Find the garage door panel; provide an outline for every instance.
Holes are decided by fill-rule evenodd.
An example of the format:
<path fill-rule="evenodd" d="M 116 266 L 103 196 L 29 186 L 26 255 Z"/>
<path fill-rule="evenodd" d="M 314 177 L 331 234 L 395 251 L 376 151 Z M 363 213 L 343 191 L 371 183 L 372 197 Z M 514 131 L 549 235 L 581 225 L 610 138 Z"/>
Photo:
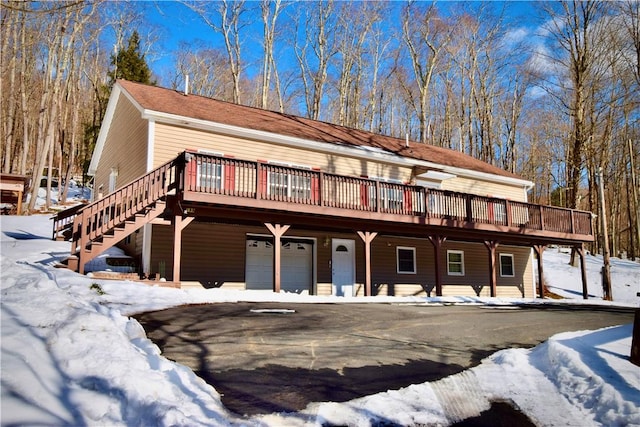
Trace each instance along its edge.
<path fill-rule="evenodd" d="M 281 253 L 281 291 L 300 293 L 304 291 L 311 291 L 313 278 L 313 244 L 306 240 L 297 241 L 290 238 L 282 242 Z M 245 274 L 246 288 L 256 290 L 273 290 L 273 244 L 269 241 L 262 239 L 256 239 L 248 238 L 246 248 L 246 265 Z"/>

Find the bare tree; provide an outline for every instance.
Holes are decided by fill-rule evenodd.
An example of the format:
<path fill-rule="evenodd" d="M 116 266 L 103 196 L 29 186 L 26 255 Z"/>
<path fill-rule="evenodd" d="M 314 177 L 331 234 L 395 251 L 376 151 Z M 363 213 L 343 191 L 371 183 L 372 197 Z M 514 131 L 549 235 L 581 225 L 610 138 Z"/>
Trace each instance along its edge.
<path fill-rule="evenodd" d="M 593 136 L 590 131 L 587 117 L 590 94 L 589 90 L 593 83 L 593 79 L 599 60 L 598 53 L 594 48 L 595 41 L 602 36 L 600 31 L 602 27 L 594 25 L 603 16 L 605 4 L 598 0 L 592 0 L 582 1 L 575 0 L 561 3 L 558 10 L 554 9 L 547 9 L 551 19 L 548 22 L 551 36 L 560 54 L 552 58 L 569 79 L 557 78 L 552 83 L 561 90 L 559 98 L 571 118 L 572 128 L 570 151 L 567 158 L 568 178 L 568 199 L 570 208 L 577 208 L 585 147 Z M 566 85 L 564 81 L 568 81 L 571 85 Z"/>
<path fill-rule="evenodd" d="M 272 73 L 277 73 L 274 55 L 274 46 L 277 27 L 277 20 L 282 10 L 282 4 L 281 0 L 269 1 L 271 0 L 262 0 L 261 7 L 263 26 L 263 41 L 264 51 L 262 61 L 262 74 L 261 97 L 260 107 L 264 109 L 268 108 L 269 102 L 268 98 L 271 86 L 271 81 Z M 283 111 L 282 101 L 280 96 L 280 111 Z M 279 83 L 278 78 L 275 83 Z M 276 91 L 280 92 L 279 87 Z"/>
<path fill-rule="evenodd" d="M 318 120 L 320 116 L 321 105 L 324 95 L 328 77 L 330 62 L 336 53 L 335 36 L 336 17 L 333 13 L 333 0 L 321 0 L 313 3 L 308 3 L 309 7 L 298 7 L 298 13 L 294 18 L 294 31 L 296 35 L 294 49 L 299 68 L 299 73 L 303 88 L 303 94 L 307 110 L 306 114 L 312 119 Z M 300 33 L 302 37 L 301 41 L 297 35 Z"/>
<path fill-rule="evenodd" d="M 431 3 L 425 10 L 410 2 L 404 9 L 402 16 L 402 29 L 403 39 L 408 51 L 409 58 L 412 66 L 415 82 L 419 95 L 417 110 L 419 125 L 419 142 L 427 142 L 430 92 L 433 77 L 441 54 L 450 40 L 450 32 L 451 28 L 438 13 L 435 3 Z"/>
<path fill-rule="evenodd" d="M 241 75 L 243 67 L 241 54 L 242 40 L 240 32 L 245 24 L 243 20 L 243 15 L 247 11 L 244 0 L 239 1 L 221 0 L 215 3 L 206 2 L 199 2 L 194 4 L 188 3 L 184 3 L 188 6 L 201 17 L 208 26 L 222 35 L 224 42 L 228 69 L 232 83 L 232 101 L 235 103 L 241 103 Z M 210 7 L 213 3 L 217 5 L 216 13 L 212 15 Z"/>

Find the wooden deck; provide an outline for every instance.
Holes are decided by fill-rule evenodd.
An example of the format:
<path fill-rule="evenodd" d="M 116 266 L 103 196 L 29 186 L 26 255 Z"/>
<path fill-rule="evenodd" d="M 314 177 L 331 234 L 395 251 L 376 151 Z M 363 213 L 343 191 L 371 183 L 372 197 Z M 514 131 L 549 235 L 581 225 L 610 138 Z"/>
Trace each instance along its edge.
<path fill-rule="evenodd" d="M 302 224 L 358 230 L 365 229 L 403 234 L 429 235 L 440 232 L 457 237 L 482 241 L 499 233 L 501 241 L 524 244 L 593 242 L 592 217 L 590 212 L 538 205 L 475 195 L 331 174 L 319 171 L 185 152 L 185 178 L 180 187 L 182 205 L 190 216 L 228 216 L 234 218 L 256 218 L 290 220 Z"/>

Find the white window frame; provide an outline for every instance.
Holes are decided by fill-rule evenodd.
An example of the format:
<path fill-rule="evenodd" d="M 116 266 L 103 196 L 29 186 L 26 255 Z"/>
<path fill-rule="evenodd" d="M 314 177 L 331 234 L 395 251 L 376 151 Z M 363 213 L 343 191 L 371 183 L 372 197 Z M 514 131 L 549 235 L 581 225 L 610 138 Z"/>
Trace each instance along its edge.
<path fill-rule="evenodd" d="M 496 202 L 491 202 L 493 205 L 493 216 L 494 216 L 493 220 L 496 222 L 501 223 L 505 223 L 507 218 L 507 215 L 505 205 L 503 202 L 499 202 L 495 201 Z"/>
<path fill-rule="evenodd" d="M 464 257 L 464 251 L 458 250 L 447 250 L 447 274 L 451 276 L 465 276 Z M 454 262 L 455 265 L 460 265 L 460 272 L 456 271 L 451 271 L 452 262 L 449 256 L 454 254 L 460 255 L 460 262 Z"/>
<path fill-rule="evenodd" d="M 111 168 L 109 176 L 108 189 L 109 189 L 108 194 L 112 193 L 116 190 L 117 186 L 118 170 L 117 168 Z"/>
<path fill-rule="evenodd" d="M 279 172 L 269 171 L 267 178 L 267 194 L 272 195 L 283 196 L 289 198 L 293 197 L 300 199 L 311 199 L 312 191 L 312 182 L 311 177 L 306 177 L 283 172 Z M 294 164 L 277 161 L 269 161 L 268 163 L 271 165 L 302 169 L 313 170 L 310 166 Z"/>
<path fill-rule="evenodd" d="M 416 255 L 416 247 L 412 247 L 396 246 L 396 258 L 397 274 L 417 274 Z M 400 259 L 399 255 L 401 250 L 406 251 L 412 251 L 412 271 L 401 271 L 400 266 Z"/>
<path fill-rule="evenodd" d="M 196 174 L 197 178 L 197 187 L 203 187 L 210 190 L 222 190 L 224 187 L 224 166 L 220 163 L 211 163 L 198 161 Z M 213 173 L 207 174 L 205 169 L 209 169 L 210 167 Z M 208 166 L 205 168 L 202 166 Z"/>
<path fill-rule="evenodd" d="M 381 207 L 386 209 L 395 210 L 402 210 L 404 206 L 404 193 L 402 189 L 392 188 L 388 187 L 381 190 Z"/>
<path fill-rule="evenodd" d="M 380 193 L 380 207 L 384 209 L 395 210 L 400 210 L 404 209 L 404 191 L 400 189 L 388 187 L 386 188 L 381 188 Z M 382 183 L 399 184 L 404 185 L 403 181 L 396 179 L 373 176 L 368 179 Z M 375 190 L 375 186 L 371 186 L 369 196 L 371 206 L 376 197 Z"/>
<path fill-rule="evenodd" d="M 515 269 L 514 254 L 501 253 L 499 254 L 500 272 L 500 276 L 503 277 L 515 277 Z M 503 266 L 502 261 L 503 257 L 505 258 L 509 258 L 511 261 L 511 269 L 512 273 L 510 274 L 505 274 L 503 270 Z"/>

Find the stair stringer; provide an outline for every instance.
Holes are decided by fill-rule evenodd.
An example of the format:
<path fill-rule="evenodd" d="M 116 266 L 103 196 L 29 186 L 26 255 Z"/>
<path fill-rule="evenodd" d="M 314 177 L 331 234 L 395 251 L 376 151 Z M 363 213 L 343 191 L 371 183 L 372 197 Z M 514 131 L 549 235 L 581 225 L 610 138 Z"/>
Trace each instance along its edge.
<path fill-rule="evenodd" d="M 112 228 L 113 234 L 104 234 L 100 236 L 101 242 L 97 239 L 91 242 L 84 248 L 79 248 L 78 254 L 78 272 L 84 275 L 84 269 L 86 264 L 108 249 L 112 247 L 133 233 L 160 216 L 166 211 L 166 201 L 156 201 L 132 217 L 118 224 Z"/>

